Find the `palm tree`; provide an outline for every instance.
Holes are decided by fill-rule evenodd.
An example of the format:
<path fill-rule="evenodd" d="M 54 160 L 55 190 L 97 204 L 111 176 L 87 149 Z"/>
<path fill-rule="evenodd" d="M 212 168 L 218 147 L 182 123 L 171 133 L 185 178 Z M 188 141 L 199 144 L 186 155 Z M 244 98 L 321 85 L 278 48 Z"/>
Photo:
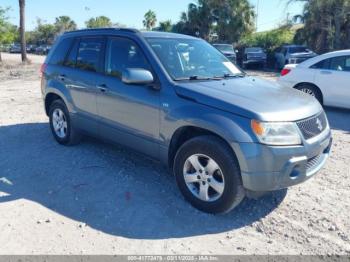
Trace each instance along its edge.
<path fill-rule="evenodd" d="M 22 62 L 27 62 L 28 60 L 26 51 L 26 47 L 25 30 L 25 0 L 19 0 L 20 18 L 20 33 L 21 51 L 21 56 Z"/>
<path fill-rule="evenodd" d="M 100 17 L 91 18 L 87 21 L 85 23 L 87 28 L 103 28 L 112 27 L 113 25 L 112 21 L 108 17 L 104 16 L 98 16 Z"/>
<path fill-rule="evenodd" d="M 77 24 L 68 16 L 59 16 L 61 17 L 57 17 L 54 26 L 55 24 L 56 29 L 58 34 L 61 34 L 67 31 L 72 31 L 77 29 Z"/>
<path fill-rule="evenodd" d="M 157 20 L 155 12 L 151 10 L 149 10 L 144 16 L 144 18 L 143 23 L 147 30 L 151 30 L 155 27 Z"/>
<path fill-rule="evenodd" d="M 172 30 L 172 24 L 170 20 L 165 20 L 167 21 L 160 22 L 159 25 L 159 30 L 165 32 L 171 32 Z"/>

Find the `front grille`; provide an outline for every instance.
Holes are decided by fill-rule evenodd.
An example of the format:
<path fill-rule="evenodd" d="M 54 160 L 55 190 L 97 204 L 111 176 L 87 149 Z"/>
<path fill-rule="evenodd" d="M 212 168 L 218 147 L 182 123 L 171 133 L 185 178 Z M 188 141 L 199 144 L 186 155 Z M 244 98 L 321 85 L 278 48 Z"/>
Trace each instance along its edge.
<path fill-rule="evenodd" d="M 313 169 L 314 169 L 314 167 L 318 166 L 320 162 L 322 154 L 319 155 L 314 157 L 308 160 L 306 168 L 307 168 L 307 171 L 309 171 Z"/>
<path fill-rule="evenodd" d="M 324 112 L 321 113 L 308 119 L 302 120 L 298 122 L 297 123 L 298 126 L 303 135 L 306 140 L 310 139 L 322 133 L 327 127 L 327 121 L 326 116 Z"/>

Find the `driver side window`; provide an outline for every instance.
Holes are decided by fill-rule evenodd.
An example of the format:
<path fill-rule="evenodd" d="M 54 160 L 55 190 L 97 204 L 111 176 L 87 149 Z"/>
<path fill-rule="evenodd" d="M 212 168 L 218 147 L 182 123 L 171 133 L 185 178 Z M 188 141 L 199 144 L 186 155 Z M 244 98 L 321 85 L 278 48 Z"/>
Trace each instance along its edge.
<path fill-rule="evenodd" d="M 148 63 L 144 55 L 138 46 L 132 40 L 121 38 L 110 38 L 107 45 L 106 62 L 106 74 L 121 79 L 123 72 L 127 69 L 132 68 L 136 68 L 145 69 L 151 71 L 150 65 Z"/>

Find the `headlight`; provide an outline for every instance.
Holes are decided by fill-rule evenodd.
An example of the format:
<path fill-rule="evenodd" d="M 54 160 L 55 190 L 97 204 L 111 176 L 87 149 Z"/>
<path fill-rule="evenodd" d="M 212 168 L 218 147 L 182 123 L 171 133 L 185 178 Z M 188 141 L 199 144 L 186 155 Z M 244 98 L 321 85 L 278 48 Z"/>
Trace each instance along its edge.
<path fill-rule="evenodd" d="M 269 145 L 297 145 L 301 144 L 301 139 L 299 134 L 297 124 L 290 122 L 260 122 L 255 120 L 251 120 L 251 126 L 253 131 L 261 143 Z"/>

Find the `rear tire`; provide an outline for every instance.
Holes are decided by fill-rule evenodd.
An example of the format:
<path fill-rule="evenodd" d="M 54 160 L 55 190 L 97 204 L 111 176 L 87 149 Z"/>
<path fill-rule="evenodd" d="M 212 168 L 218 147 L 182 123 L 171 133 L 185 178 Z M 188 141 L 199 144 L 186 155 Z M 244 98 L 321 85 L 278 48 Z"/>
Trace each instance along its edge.
<path fill-rule="evenodd" d="M 237 159 L 226 143 L 214 136 L 200 136 L 192 139 L 184 143 L 177 152 L 174 162 L 174 172 L 179 189 L 185 198 L 191 205 L 200 210 L 207 213 L 227 213 L 238 205 L 243 199 L 245 194 L 242 183 L 240 170 Z"/>
<path fill-rule="evenodd" d="M 308 84 L 302 84 L 295 87 L 295 88 L 300 91 L 310 95 L 314 97 L 318 100 L 321 105 L 323 104 L 323 101 L 322 94 L 318 88 L 312 85 Z"/>
<path fill-rule="evenodd" d="M 64 145 L 74 145 L 79 143 L 81 139 L 81 135 L 72 125 L 70 117 L 69 112 L 65 104 L 62 100 L 54 100 L 50 106 L 49 114 L 50 122 L 50 127 L 53 135 L 55 139 L 59 144 Z"/>

